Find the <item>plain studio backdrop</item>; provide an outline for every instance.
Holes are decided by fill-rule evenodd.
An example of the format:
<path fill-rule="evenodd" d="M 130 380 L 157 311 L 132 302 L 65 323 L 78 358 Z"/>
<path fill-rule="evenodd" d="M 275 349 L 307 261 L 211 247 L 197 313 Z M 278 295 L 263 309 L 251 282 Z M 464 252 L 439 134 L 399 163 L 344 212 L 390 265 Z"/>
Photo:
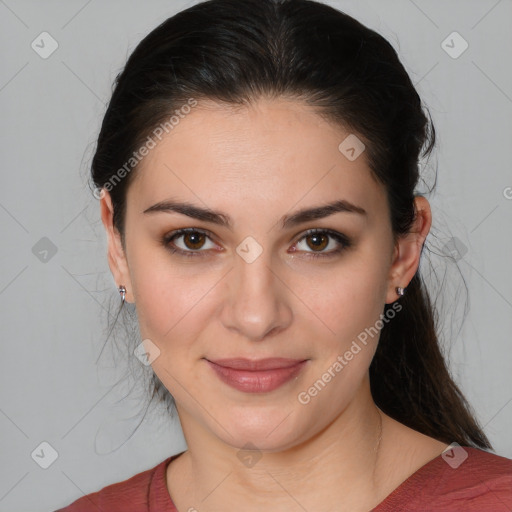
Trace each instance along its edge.
<path fill-rule="evenodd" d="M 52 511 L 104 486 L 125 479 L 186 448 L 178 421 L 167 418 L 161 408 L 153 408 L 130 438 L 141 417 L 135 414 L 145 406 L 140 384 L 117 382 L 127 367 L 123 351 L 123 331 L 108 340 L 103 356 L 96 362 L 105 340 L 108 314 L 115 315 L 119 297 L 107 264 L 106 240 L 99 214 L 99 204 L 85 184 L 92 152 L 114 79 L 139 41 L 165 19 L 195 2 L 176 0 L 154 0 L 142 2 L 83 0 L 54 1 L 0 0 L 0 37 L 3 63 L 0 70 L 1 154 L 0 224 L 2 236 L 0 290 L 2 349 L 0 376 L 0 512 Z M 441 304 L 448 319 L 443 328 L 443 347 L 454 377 L 472 405 L 497 453 L 512 459 L 512 274 L 510 267 L 512 260 L 512 131 L 511 0 L 409 0 L 337 1 L 325 2 L 350 14 L 388 39 L 397 51 L 433 118 L 438 134 L 438 147 L 425 170 L 426 177 L 438 166 L 438 190 L 430 197 L 434 218 L 431 266 L 449 279 Z"/>

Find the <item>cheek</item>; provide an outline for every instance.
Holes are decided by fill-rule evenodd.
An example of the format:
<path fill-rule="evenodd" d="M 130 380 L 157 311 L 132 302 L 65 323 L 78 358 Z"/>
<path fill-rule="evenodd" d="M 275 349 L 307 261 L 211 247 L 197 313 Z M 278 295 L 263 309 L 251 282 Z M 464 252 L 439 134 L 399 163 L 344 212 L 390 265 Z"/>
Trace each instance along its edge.
<path fill-rule="evenodd" d="M 139 321 L 142 334 L 148 337 L 152 336 L 166 346 L 174 340 L 185 341 L 195 337 L 195 330 L 200 328 L 203 320 L 208 318 L 208 293 L 215 281 L 210 282 L 207 276 L 180 276 L 159 270 L 157 266 L 146 269 L 138 274 L 136 304 Z"/>
<path fill-rule="evenodd" d="M 337 267 L 327 275 L 319 276 L 315 279 L 308 280 L 302 278 L 302 287 L 297 295 L 305 297 L 305 302 L 328 329 L 324 329 L 326 334 L 332 334 L 339 344 L 347 344 L 362 331 L 376 322 L 383 310 L 386 290 L 386 267 L 378 258 L 365 256 L 364 252 L 358 252 Z"/>
<path fill-rule="evenodd" d="M 189 400 L 188 393 L 183 391 L 181 384 L 187 382 L 186 387 L 192 392 L 191 383 L 199 381 L 199 369 L 196 361 L 205 355 L 201 351 L 201 341 L 208 323 L 212 321 L 213 311 L 211 307 L 212 289 L 216 281 L 196 271 L 192 276 L 188 271 L 185 275 L 180 275 L 168 264 L 161 267 L 157 264 L 140 267 L 137 273 L 137 281 L 136 310 L 142 339 L 150 339 L 159 349 L 159 355 L 152 363 L 153 370 L 178 403 Z"/>
<path fill-rule="evenodd" d="M 357 392 L 374 356 L 382 325 L 380 318 L 384 308 L 385 284 L 385 266 L 377 258 L 366 258 L 363 253 L 359 253 L 356 262 L 347 263 L 345 267 L 341 266 L 330 277 L 326 287 L 326 279 L 321 287 L 318 283 L 311 294 L 311 308 L 329 329 L 322 328 L 322 334 L 319 327 L 313 329 L 317 334 L 313 355 L 317 359 L 313 374 L 303 384 L 301 397 L 309 399 L 320 410 L 338 411 L 345 407 Z"/>
<path fill-rule="evenodd" d="M 215 288 L 222 280 L 218 272 L 208 271 L 197 262 L 177 263 L 166 250 L 148 243 L 144 247 L 142 242 L 138 247 L 134 247 L 131 254 L 131 278 L 135 296 L 136 308 L 142 339 L 149 338 L 159 347 L 165 359 L 172 360 L 176 359 L 181 351 L 185 352 L 195 339 L 199 338 L 206 325 L 213 317 L 212 303 L 215 296 Z"/>

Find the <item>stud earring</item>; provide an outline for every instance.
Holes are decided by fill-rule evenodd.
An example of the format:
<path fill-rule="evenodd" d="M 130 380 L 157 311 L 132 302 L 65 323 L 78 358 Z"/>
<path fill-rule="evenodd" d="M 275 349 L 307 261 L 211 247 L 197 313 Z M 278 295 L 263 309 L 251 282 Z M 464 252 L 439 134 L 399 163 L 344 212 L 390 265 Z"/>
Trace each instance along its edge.
<path fill-rule="evenodd" d="M 126 288 L 122 285 L 120 286 L 119 286 L 118 290 L 121 296 L 121 300 L 123 304 L 125 302 L 126 292 Z"/>
<path fill-rule="evenodd" d="M 396 288 L 396 292 L 399 296 L 403 296 L 405 293 L 406 288 L 398 287 Z"/>

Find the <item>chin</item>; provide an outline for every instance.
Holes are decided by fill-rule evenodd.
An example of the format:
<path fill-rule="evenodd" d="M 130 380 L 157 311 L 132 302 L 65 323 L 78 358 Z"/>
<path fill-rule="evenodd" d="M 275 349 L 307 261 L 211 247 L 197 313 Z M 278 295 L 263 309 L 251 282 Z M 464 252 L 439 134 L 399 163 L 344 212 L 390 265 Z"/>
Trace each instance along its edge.
<path fill-rule="evenodd" d="M 238 414 L 234 412 L 233 416 L 229 417 L 224 416 L 223 420 L 219 421 L 220 425 L 225 425 L 228 433 L 217 425 L 213 426 L 219 437 L 226 443 L 237 449 L 245 449 L 249 444 L 262 451 L 273 452 L 282 451 L 296 444 L 299 440 L 297 435 L 301 428 L 293 420 L 294 414 L 280 407 L 279 410 L 271 409 L 264 411 L 248 407 L 244 407 Z"/>

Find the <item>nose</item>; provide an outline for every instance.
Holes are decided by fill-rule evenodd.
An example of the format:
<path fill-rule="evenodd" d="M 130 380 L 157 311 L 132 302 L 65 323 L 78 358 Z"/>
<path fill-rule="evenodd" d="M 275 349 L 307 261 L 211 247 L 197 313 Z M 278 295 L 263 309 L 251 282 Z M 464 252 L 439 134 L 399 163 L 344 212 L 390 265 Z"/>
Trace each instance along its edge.
<path fill-rule="evenodd" d="M 251 341 L 263 341 L 287 328 L 292 321 L 293 313 L 288 302 L 291 293 L 285 284 L 278 268 L 272 268 L 270 258 L 263 252 L 256 260 L 249 263 L 240 257 L 235 259 L 235 268 L 227 275 L 228 283 L 226 287 L 226 294 L 221 315 L 221 320 L 225 328 Z"/>

